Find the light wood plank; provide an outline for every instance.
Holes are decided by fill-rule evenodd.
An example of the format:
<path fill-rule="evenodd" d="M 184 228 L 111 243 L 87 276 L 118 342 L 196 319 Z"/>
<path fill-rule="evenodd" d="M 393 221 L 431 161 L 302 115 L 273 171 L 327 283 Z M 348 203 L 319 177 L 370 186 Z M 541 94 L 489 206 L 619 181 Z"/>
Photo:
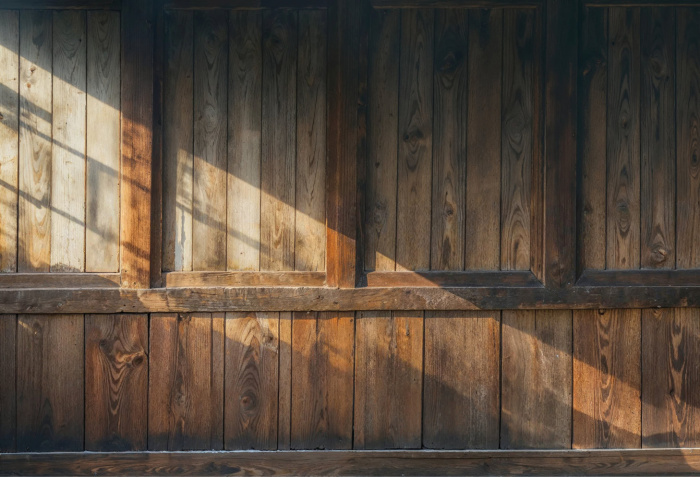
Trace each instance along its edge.
<path fill-rule="evenodd" d="M 16 426 L 17 422 L 16 391 L 17 321 L 17 315 L 0 315 L 0 383 L 2 383 L 0 395 L 0 452 L 16 452 Z"/>

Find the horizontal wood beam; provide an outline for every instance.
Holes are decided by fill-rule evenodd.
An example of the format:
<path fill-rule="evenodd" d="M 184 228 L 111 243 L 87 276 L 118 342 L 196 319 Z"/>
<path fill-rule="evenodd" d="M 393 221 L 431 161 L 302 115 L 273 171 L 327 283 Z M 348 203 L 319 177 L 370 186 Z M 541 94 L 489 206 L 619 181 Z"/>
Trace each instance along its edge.
<path fill-rule="evenodd" d="M 3 0 L 0 4 L 0 9 L 48 9 L 53 10 L 58 9 L 62 10 L 83 9 L 100 9 L 117 10 L 121 9 L 122 0 Z"/>
<path fill-rule="evenodd" d="M 276 286 L 319 287 L 324 286 L 326 276 L 325 272 L 254 272 L 233 271 L 229 272 L 169 272 L 163 274 L 163 283 L 165 287 L 199 287 L 206 286 L 213 287 Z"/>
<path fill-rule="evenodd" d="M 12 274 L 0 274 L 0 289 L 13 288 L 115 288 L 120 287 L 121 279 L 120 273 L 12 273 Z"/>
<path fill-rule="evenodd" d="M 586 0 L 584 4 L 587 7 L 624 7 L 647 6 L 672 7 L 677 6 L 696 6 L 700 5 L 700 1 L 696 0 L 670 0 L 666 1 L 662 0 L 638 0 L 634 1 L 626 0 Z"/>
<path fill-rule="evenodd" d="M 678 474 L 689 475 L 700 471 L 700 449 L 639 449 L 635 450 L 551 451 L 382 451 L 228 452 L 204 453 L 200 452 L 118 453 L 90 453 L 0 454 L 0 475 L 202 475 L 461 475 L 659 475 Z"/>
<path fill-rule="evenodd" d="M 277 8 L 327 8 L 328 4 L 328 0 L 166 0 L 164 4 L 166 9 L 204 10 L 211 9 L 250 9 L 254 10 L 258 9 Z"/>
<path fill-rule="evenodd" d="M 539 287 L 543 285 L 531 271 L 465 272 L 436 271 L 432 272 L 385 272 L 370 272 L 366 274 L 366 282 L 368 287 L 395 287 L 399 286 L 414 287 L 462 287 L 466 286 L 479 287 Z"/>
<path fill-rule="evenodd" d="M 543 5 L 544 0 L 371 0 L 371 3 L 374 8 L 388 9 L 389 8 L 502 8 L 515 7 L 519 8 L 526 7 L 538 7 Z"/>
<path fill-rule="evenodd" d="M 595 286 L 624 286 L 637 287 L 660 286 L 676 287 L 683 286 L 700 286 L 700 270 L 662 270 L 585 270 L 577 282 L 577 286 L 582 286 L 586 287 Z"/>

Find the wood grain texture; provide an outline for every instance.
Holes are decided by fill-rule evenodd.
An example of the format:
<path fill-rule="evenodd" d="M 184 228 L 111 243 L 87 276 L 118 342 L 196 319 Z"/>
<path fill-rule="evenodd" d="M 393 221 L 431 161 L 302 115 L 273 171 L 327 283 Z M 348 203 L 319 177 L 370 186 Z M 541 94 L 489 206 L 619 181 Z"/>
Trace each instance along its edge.
<path fill-rule="evenodd" d="M 533 100 L 534 80 L 534 39 L 535 13 L 529 10 L 507 10 L 503 12 L 504 19 L 503 30 L 502 139 L 501 152 L 502 158 L 501 181 L 501 270 L 530 270 L 530 243 L 531 239 L 530 218 L 531 181 L 533 170 L 533 121 L 535 121 Z"/>
<path fill-rule="evenodd" d="M 17 356 L 23 358 L 17 361 L 17 449 L 22 452 L 33 451 L 82 451 L 84 434 L 84 361 L 83 357 L 84 337 L 84 319 L 82 315 L 24 315 L 19 318 L 17 330 Z"/>
<path fill-rule="evenodd" d="M 224 441 L 226 450 L 242 449 L 276 450 L 278 435 L 278 395 L 279 373 L 279 313 L 261 313 L 226 313 L 226 327 L 224 393 L 226 397 L 224 405 Z"/>
<path fill-rule="evenodd" d="M 279 312 L 279 370 L 278 399 L 278 431 L 277 450 L 289 450 L 291 447 L 291 402 L 292 398 L 291 394 L 292 388 L 292 312 Z"/>
<path fill-rule="evenodd" d="M 642 444 L 644 448 L 659 447 L 696 447 L 700 441 L 699 423 L 700 417 L 698 400 L 700 385 L 700 311 L 695 309 L 642 310 L 642 368 L 644 372 L 642 382 Z"/>
<path fill-rule="evenodd" d="M 223 448 L 224 420 L 223 388 L 224 368 L 224 313 L 206 314 L 201 313 L 184 315 L 168 313 L 152 315 L 150 328 L 148 442 L 148 450 L 219 450 Z"/>
<path fill-rule="evenodd" d="M 122 3 L 118 0 L 81 0 L 79 3 L 74 0 L 7 0 L 3 2 L 3 9 L 29 9 L 50 10 L 54 9 L 58 10 L 75 9 L 88 9 L 97 10 L 101 9 L 114 10 L 119 10 Z"/>
<path fill-rule="evenodd" d="M 297 66 L 298 14 L 290 10 L 270 10 L 263 13 L 263 60 L 262 105 L 261 236 L 260 270 L 294 270 L 295 216 L 295 189 L 297 86 Z"/>
<path fill-rule="evenodd" d="M 500 270 L 501 200 L 501 123 L 503 36 L 503 13 L 499 10 L 474 10 L 469 12 L 468 90 L 467 109 L 467 134 L 465 263 L 465 270 Z"/>
<path fill-rule="evenodd" d="M 637 310 L 587 310 L 573 312 L 574 355 L 573 368 L 573 448 L 637 448 L 641 446 L 641 384 L 642 380 L 641 357 L 641 312 Z"/>
<path fill-rule="evenodd" d="M 51 216 L 50 207 L 52 108 L 52 25 L 52 16 L 51 12 L 33 11 L 21 11 L 20 16 L 20 109 L 19 114 L 23 121 L 20 125 L 19 167 L 18 272 L 49 272 L 51 262 L 50 247 Z"/>
<path fill-rule="evenodd" d="M 2 383 L 0 395 L 0 452 L 16 452 L 16 426 L 17 422 L 16 393 L 16 357 L 17 315 L 0 315 L 0 383 Z"/>
<path fill-rule="evenodd" d="M 434 47 L 434 10 L 406 10 L 401 13 L 401 40 L 399 102 L 399 135 L 397 205 L 397 229 L 396 270 L 430 270 L 431 191 L 433 128 L 433 69 Z"/>
<path fill-rule="evenodd" d="M 608 18 L 607 9 L 585 8 L 583 12 L 580 44 L 581 57 L 579 63 L 579 128 L 578 155 L 580 159 L 579 195 L 578 199 L 579 211 L 579 253 L 578 270 L 593 269 L 605 269 L 606 261 L 606 177 L 607 131 L 608 51 Z"/>
<path fill-rule="evenodd" d="M 326 103 L 327 19 L 325 10 L 303 10 L 298 13 L 297 113 L 295 220 L 294 269 L 308 271 L 325 270 L 326 229 L 325 224 L 326 134 Z"/>
<path fill-rule="evenodd" d="M 86 203 L 85 272 L 117 272 L 119 268 L 119 209 L 120 151 L 120 20 L 118 12 L 91 12 L 87 12 L 87 114 L 86 147 L 87 155 L 86 178 Z"/>
<path fill-rule="evenodd" d="M 85 449 L 89 451 L 130 451 L 147 450 L 148 362 L 148 315 L 86 315 L 85 320 Z"/>
<path fill-rule="evenodd" d="M 675 76 L 676 63 L 675 52 L 676 30 L 674 10 L 667 8 L 646 8 L 641 11 L 640 29 L 645 34 L 641 35 L 641 74 L 640 134 L 641 162 L 640 182 L 641 196 L 640 204 L 641 216 L 641 268 L 675 268 L 676 218 L 675 182 L 676 178 L 675 163 L 676 159 Z"/>
<path fill-rule="evenodd" d="M 640 50 L 639 30 L 640 26 L 640 13 L 638 8 L 610 8 L 609 13 L 608 105 L 607 128 L 607 214 L 606 269 L 630 269 L 639 268 L 640 262 L 640 109 L 639 103 L 640 87 L 640 68 L 639 64 Z"/>
<path fill-rule="evenodd" d="M 570 311 L 504 311 L 502 317 L 502 367 L 501 426 L 500 445 L 501 449 L 528 448 L 562 449 L 571 447 L 572 402 L 572 316 Z"/>
<path fill-rule="evenodd" d="M 356 326 L 355 394 L 354 399 L 354 449 L 421 448 L 421 413 L 423 362 L 423 312 L 385 312 L 364 312 L 358 314 Z"/>
<path fill-rule="evenodd" d="M 325 273 L 321 272 L 172 272 L 163 274 L 164 287 L 179 287 L 224 286 L 229 287 L 234 286 L 241 287 L 272 286 L 305 286 L 320 287 L 325 285 Z M 2 276 L 0 276 L 0 289 L 2 286 Z"/>
<path fill-rule="evenodd" d="M 695 268 L 700 267 L 700 232 L 700 18 L 700 8 L 678 9 L 676 13 L 677 27 L 676 60 L 676 113 L 677 149 L 676 164 L 677 170 L 676 187 L 677 199 L 676 212 L 678 219 L 676 223 L 676 267 L 681 268 Z"/>
<path fill-rule="evenodd" d="M 499 437 L 500 388 L 499 375 L 501 340 L 500 312 L 437 312 L 426 312 L 425 333 L 425 376 L 423 406 L 423 446 L 432 449 L 474 449 L 497 448 Z"/>
<path fill-rule="evenodd" d="M 17 232 L 18 221 L 19 161 L 19 62 L 19 11 L 2 11 L 0 15 L 0 45 L 0 64 L 4 65 L 0 73 L 0 246 L 0 272 L 17 272 L 18 237 Z"/>
<path fill-rule="evenodd" d="M 352 448 L 353 402 L 354 336 L 355 320 L 353 312 L 327 313 L 311 313 L 294 313 L 292 328 L 292 356 L 291 449 L 348 449 Z"/>
<path fill-rule="evenodd" d="M 226 220 L 227 148 L 227 128 L 228 18 L 215 12 L 194 12 L 194 162 L 193 185 L 193 237 L 197 237 L 197 245 L 193 244 L 193 270 L 226 270 L 227 231 Z"/>
<path fill-rule="evenodd" d="M 228 142 L 227 217 L 228 224 L 227 253 L 227 270 L 259 270 L 260 265 L 261 149 L 261 124 L 262 36 L 262 12 L 244 11 L 232 11 L 230 15 L 228 93 L 229 106 Z"/>
<path fill-rule="evenodd" d="M 118 288 L 120 285 L 120 273 L 99 274 L 97 273 L 91 274 L 61 273 L 14 273 L 12 274 L 0 274 L 0 289 L 16 289 L 25 288 L 29 289 L 44 288 Z"/>

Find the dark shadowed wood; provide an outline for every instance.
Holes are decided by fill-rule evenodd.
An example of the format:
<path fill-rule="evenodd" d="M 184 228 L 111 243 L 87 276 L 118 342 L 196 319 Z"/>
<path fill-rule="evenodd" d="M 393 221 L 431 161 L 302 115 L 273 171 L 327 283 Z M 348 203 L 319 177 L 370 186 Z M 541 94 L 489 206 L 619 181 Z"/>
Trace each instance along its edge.
<path fill-rule="evenodd" d="M 326 278 L 325 272 L 173 272 L 164 274 L 163 279 L 164 286 L 169 287 L 223 286 L 323 286 Z"/>
<path fill-rule="evenodd" d="M 386 312 L 358 312 L 356 327 L 355 392 L 354 449 L 421 448 L 421 416 L 423 357 L 423 312 Z"/>
<path fill-rule="evenodd" d="M 224 430 L 225 448 L 231 450 L 243 449 L 276 450 L 278 434 L 278 383 L 279 349 L 279 313 L 226 313 L 226 327 L 224 393 L 226 397 L 224 405 Z"/>
<path fill-rule="evenodd" d="M 583 273 L 576 285 L 581 286 L 635 286 L 639 287 L 658 286 L 695 286 L 700 285 L 700 271 L 696 270 L 672 270 L 658 269 L 656 270 L 588 270 Z"/>
<path fill-rule="evenodd" d="M 587 310 L 574 312 L 573 325 L 574 360 L 573 365 L 573 448 L 637 448 L 641 446 L 641 383 L 642 379 L 641 358 L 641 312 L 637 310 Z"/>
<path fill-rule="evenodd" d="M 500 447 L 504 449 L 515 448 L 567 448 L 571 447 L 572 391 L 572 316 L 570 311 L 504 311 L 502 318 L 502 367 L 501 426 Z"/>
<path fill-rule="evenodd" d="M 606 269 L 629 269 L 640 268 L 640 159 L 639 117 L 640 73 L 638 57 L 640 57 L 640 20 L 638 8 L 611 8 L 609 12 L 609 29 L 607 145 L 607 214 Z"/>
<path fill-rule="evenodd" d="M 72 9 L 86 9 L 95 10 L 100 9 L 119 10 L 122 6 L 122 0 L 3 0 L 2 9 L 55 9 L 59 10 Z"/>
<path fill-rule="evenodd" d="M 677 206 L 676 267 L 681 268 L 695 268 L 700 267 L 700 190 L 700 9 L 678 9 L 676 14 L 677 24 L 677 42 L 676 47 L 677 67 L 676 71 L 677 151 L 677 177 L 676 181 L 677 195 Z"/>
<path fill-rule="evenodd" d="M 699 4 L 698 0 L 619 0 L 585 0 L 585 5 L 600 7 L 636 6 L 653 6 L 668 7 L 690 5 L 697 5 Z"/>
<path fill-rule="evenodd" d="M 484 286 L 507 287 L 511 286 L 524 287 L 541 287 L 541 283 L 531 272 L 527 271 L 481 272 L 371 272 L 366 275 L 367 287 L 374 287 L 419 286 L 424 287 L 475 286 Z"/>
<path fill-rule="evenodd" d="M 500 312 L 439 312 L 426 312 L 425 337 L 425 377 L 423 407 L 423 445 L 427 448 L 463 449 L 468 448 L 498 448 L 499 442 L 500 385 L 499 380 L 500 354 Z"/>
<path fill-rule="evenodd" d="M 148 442 L 148 450 L 217 450 L 223 448 L 223 401 L 224 319 L 222 313 L 206 314 L 201 313 L 184 315 L 170 313 L 152 315 L 150 328 Z"/>
<path fill-rule="evenodd" d="M 467 7 L 476 8 L 521 7 L 532 7 L 542 5 L 545 0 L 371 0 L 372 5 L 377 8 L 469 8 Z"/>
<path fill-rule="evenodd" d="M 156 179 L 152 183 L 151 210 L 151 220 L 150 241 L 151 245 L 150 258 L 150 287 L 162 287 L 161 281 L 163 266 L 163 138 L 163 97 L 165 41 L 164 37 L 165 25 L 165 10 L 158 8 L 154 14 L 154 28 L 155 32 L 154 45 L 154 61 L 153 118 L 153 141 L 152 174 Z"/>
<path fill-rule="evenodd" d="M 82 315 L 62 315 L 58 316 L 36 315 L 25 315 L 19 318 L 17 330 L 17 356 L 22 358 L 17 361 L 17 450 L 22 452 L 33 451 L 83 451 L 84 433 L 84 361 L 83 357 L 84 337 L 84 319 Z"/>
<path fill-rule="evenodd" d="M 643 385 L 642 390 L 642 443 L 644 447 L 697 447 L 700 443 L 700 365 L 700 311 L 695 309 L 642 310 Z"/>
<path fill-rule="evenodd" d="M 16 315 L 0 315 L 0 381 L 2 385 L 0 389 L 0 452 L 14 452 L 16 448 L 16 426 L 17 422 L 16 403 L 16 353 L 17 319 Z"/>
<path fill-rule="evenodd" d="M 292 312 L 279 312 L 279 370 L 278 399 L 278 425 L 277 450 L 289 450 L 291 446 L 291 401 L 292 379 Z"/>
<path fill-rule="evenodd" d="M 165 0 L 164 4 L 166 9 L 193 9 L 197 10 L 206 9 L 231 9 L 254 10 L 277 8 L 326 8 L 330 0 Z"/>
<path fill-rule="evenodd" d="M 292 362 L 291 449 L 348 449 L 352 448 L 353 406 L 354 324 L 354 312 L 328 313 L 311 313 L 294 313 L 292 331 Z"/>
<path fill-rule="evenodd" d="M 85 322 L 85 449 L 92 451 L 113 451 L 146 450 L 147 444 L 148 362 L 148 315 L 87 315 Z"/>
<path fill-rule="evenodd" d="M 500 270 L 501 144 L 502 53 L 503 13 L 499 10 L 471 10 L 469 14 L 469 43 L 468 60 L 467 141 L 465 263 L 465 270 Z"/>

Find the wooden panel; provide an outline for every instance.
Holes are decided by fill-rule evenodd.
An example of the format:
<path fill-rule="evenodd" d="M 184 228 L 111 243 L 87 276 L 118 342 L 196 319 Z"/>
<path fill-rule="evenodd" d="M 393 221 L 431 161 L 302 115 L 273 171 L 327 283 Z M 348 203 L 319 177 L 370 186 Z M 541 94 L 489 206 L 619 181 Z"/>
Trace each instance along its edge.
<path fill-rule="evenodd" d="M 354 313 L 350 312 L 330 313 L 295 313 L 293 318 L 292 333 L 293 358 L 292 362 L 291 449 L 350 449 L 352 445 L 353 411 L 354 321 Z"/>
<path fill-rule="evenodd" d="M 502 147 L 501 196 L 501 270 L 530 270 L 530 209 L 531 183 L 533 164 L 533 133 L 534 109 L 533 100 L 534 78 L 534 36 L 535 12 L 528 10 L 504 10 L 503 40 Z"/>
<path fill-rule="evenodd" d="M 473 286 L 514 287 L 518 286 L 527 287 L 540 287 L 541 283 L 533 273 L 526 271 L 482 272 L 438 272 L 431 271 L 427 272 L 371 272 L 366 275 L 367 287 L 412 287 L 416 286 L 427 287 L 448 287 L 453 286 L 458 287 Z"/>
<path fill-rule="evenodd" d="M 260 261 L 261 153 L 261 127 L 262 33 L 262 16 L 261 12 L 239 11 L 232 11 L 230 18 L 228 92 L 229 107 L 228 136 L 227 217 L 228 222 L 227 269 L 232 270 L 259 270 Z"/>
<path fill-rule="evenodd" d="M 152 315 L 150 330 L 150 351 L 148 441 L 149 450 L 173 450 L 222 449 L 224 425 L 223 419 L 224 329 L 223 313 L 209 314 L 198 313 L 189 315 L 163 314 Z"/>
<path fill-rule="evenodd" d="M 119 196 L 120 150 L 120 21 L 118 12 L 87 12 L 87 115 L 86 220 L 86 243 L 85 272 L 117 272 L 119 268 Z"/>
<path fill-rule="evenodd" d="M 3 67 L 0 71 L 0 219 L 1 223 L 0 240 L 0 272 L 15 272 L 17 268 L 18 181 L 19 157 L 19 12 L 3 11 L 0 15 L 0 61 Z"/>
<path fill-rule="evenodd" d="M 503 311 L 502 352 L 502 394 L 500 447 L 504 449 L 515 448 L 539 448 L 562 449 L 571 447 L 572 391 L 572 316 L 570 311 L 544 311 Z"/>
<path fill-rule="evenodd" d="M 579 209 L 580 226 L 579 231 L 579 271 L 589 268 L 596 269 L 605 269 L 606 261 L 606 186 L 607 120 L 608 54 L 608 18 L 607 9 L 599 9 L 585 8 L 583 12 L 581 36 L 581 57 L 579 63 L 580 78 L 579 91 L 579 132 L 578 153 L 581 166 Z"/>
<path fill-rule="evenodd" d="M 262 94 L 262 163 L 261 182 L 262 186 L 261 213 L 261 247 L 260 270 L 294 270 L 295 187 L 297 88 L 297 13 L 289 10 L 265 11 L 263 18 L 263 71 Z"/>
<path fill-rule="evenodd" d="M 50 273 L 14 273 L 12 274 L 0 274 L 0 289 L 15 288 L 13 289 L 24 288 L 32 289 L 43 288 L 118 288 L 120 285 L 120 273 L 102 274 Z"/>
<path fill-rule="evenodd" d="M 16 396 L 16 353 L 17 319 L 16 315 L 0 315 L 0 383 L 3 383 L 0 393 L 0 452 L 14 452 L 16 448 L 16 425 L 17 421 Z"/>
<path fill-rule="evenodd" d="M 640 268 L 640 169 L 639 162 L 640 154 L 639 122 L 640 68 L 639 70 L 640 44 L 639 35 L 640 21 L 639 8 L 610 8 L 609 13 L 608 108 L 607 127 L 607 228 L 606 269 L 621 269 Z"/>
<path fill-rule="evenodd" d="M 298 30 L 297 110 L 296 175 L 295 216 L 295 241 L 294 250 L 295 270 L 305 270 L 312 271 L 325 270 L 325 247 L 326 239 L 325 216 L 326 125 L 326 61 L 327 57 L 326 44 L 326 11 L 322 10 L 303 11 L 298 12 Z"/>
<path fill-rule="evenodd" d="M 431 196 L 433 97 L 434 14 L 432 10 L 407 10 L 402 12 L 401 35 L 400 83 L 399 88 L 399 141 L 397 207 L 397 231 L 396 270 L 429 270 L 430 265 Z"/>
<path fill-rule="evenodd" d="M 279 372 L 278 403 L 278 435 L 277 448 L 280 450 L 289 450 L 291 446 L 291 401 L 292 379 L 292 312 L 280 312 L 279 317 Z"/>
<path fill-rule="evenodd" d="M 423 407 L 423 446 L 429 448 L 463 449 L 468 448 L 499 448 L 500 390 L 499 376 L 501 340 L 500 312 L 427 312 L 425 327 L 425 377 Z"/>
<path fill-rule="evenodd" d="M 677 221 L 676 254 L 676 264 L 678 268 L 700 268 L 700 229 L 700 175 L 700 9 L 694 9 L 678 9 L 676 14 L 677 24 L 677 75 L 676 79 L 677 141 L 677 177 L 676 181 L 677 195 L 676 215 L 681 219 Z"/>
<path fill-rule="evenodd" d="M 364 231 L 364 270 L 394 271 L 396 267 L 395 261 L 396 245 L 396 213 L 398 125 L 398 102 L 401 11 L 388 11 L 372 10 L 369 44 L 374 45 L 369 50 L 368 87 L 367 167 L 366 190 L 366 203 Z"/>
<path fill-rule="evenodd" d="M 279 321 L 279 313 L 226 313 L 225 373 L 224 436 L 226 449 L 241 449 L 276 450 L 278 434 Z"/>
<path fill-rule="evenodd" d="M 50 267 L 50 236 L 51 222 L 50 203 L 52 112 L 52 14 L 48 12 L 28 12 L 22 11 L 20 16 L 20 116 L 22 123 L 20 128 L 19 211 L 18 271 L 33 272 L 48 272 Z"/>
<path fill-rule="evenodd" d="M 147 438 L 148 370 L 148 315 L 87 315 L 85 322 L 85 449 L 92 451 L 113 451 L 146 450 Z"/>
<path fill-rule="evenodd" d="M 642 443 L 644 447 L 697 447 L 700 442 L 700 364 L 700 310 L 695 309 L 642 310 L 642 341 L 643 357 L 642 368 L 644 372 L 642 382 Z"/>
<path fill-rule="evenodd" d="M 193 270 L 226 270 L 226 185 L 227 163 L 227 75 L 228 71 L 227 54 L 228 18 L 215 12 L 194 12 L 194 161 L 193 184 L 193 237 L 197 237 L 197 244 L 193 246 Z"/>
<path fill-rule="evenodd" d="M 423 359 L 423 312 L 393 312 L 360 312 L 356 326 L 356 357 L 355 364 L 354 449 L 421 448 L 421 414 Z"/>
<path fill-rule="evenodd" d="M 573 448 L 636 448 L 641 446 L 641 323 L 639 310 L 588 310 L 574 312 L 573 323 L 574 360 L 573 366 Z"/>
<path fill-rule="evenodd" d="M 84 432 L 84 361 L 83 357 L 84 337 L 84 319 L 82 315 L 24 315 L 19 318 L 17 330 L 17 356 L 21 357 L 17 363 L 17 450 L 22 451 L 82 451 Z"/>
<path fill-rule="evenodd" d="M 312 286 L 319 287 L 324 286 L 325 278 L 325 273 L 321 272 L 171 272 L 164 274 L 163 279 L 165 287 L 170 287 L 231 286 L 247 287 L 268 286 Z M 0 275 L 0 288 L 2 285 L 2 279 Z"/>
<path fill-rule="evenodd" d="M 430 269 L 435 270 L 463 270 L 464 264 L 466 178 L 466 144 L 468 84 L 468 10 L 449 9 L 435 11 L 434 107 L 433 116 L 433 167 L 431 241 Z"/>
<path fill-rule="evenodd" d="M 500 270 L 501 193 L 501 122 L 503 35 L 503 15 L 501 10 L 477 10 L 469 12 L 469 25 L 468 78 L 469 90 L 467 104 L 467 138 L 465 270 Z"/>

